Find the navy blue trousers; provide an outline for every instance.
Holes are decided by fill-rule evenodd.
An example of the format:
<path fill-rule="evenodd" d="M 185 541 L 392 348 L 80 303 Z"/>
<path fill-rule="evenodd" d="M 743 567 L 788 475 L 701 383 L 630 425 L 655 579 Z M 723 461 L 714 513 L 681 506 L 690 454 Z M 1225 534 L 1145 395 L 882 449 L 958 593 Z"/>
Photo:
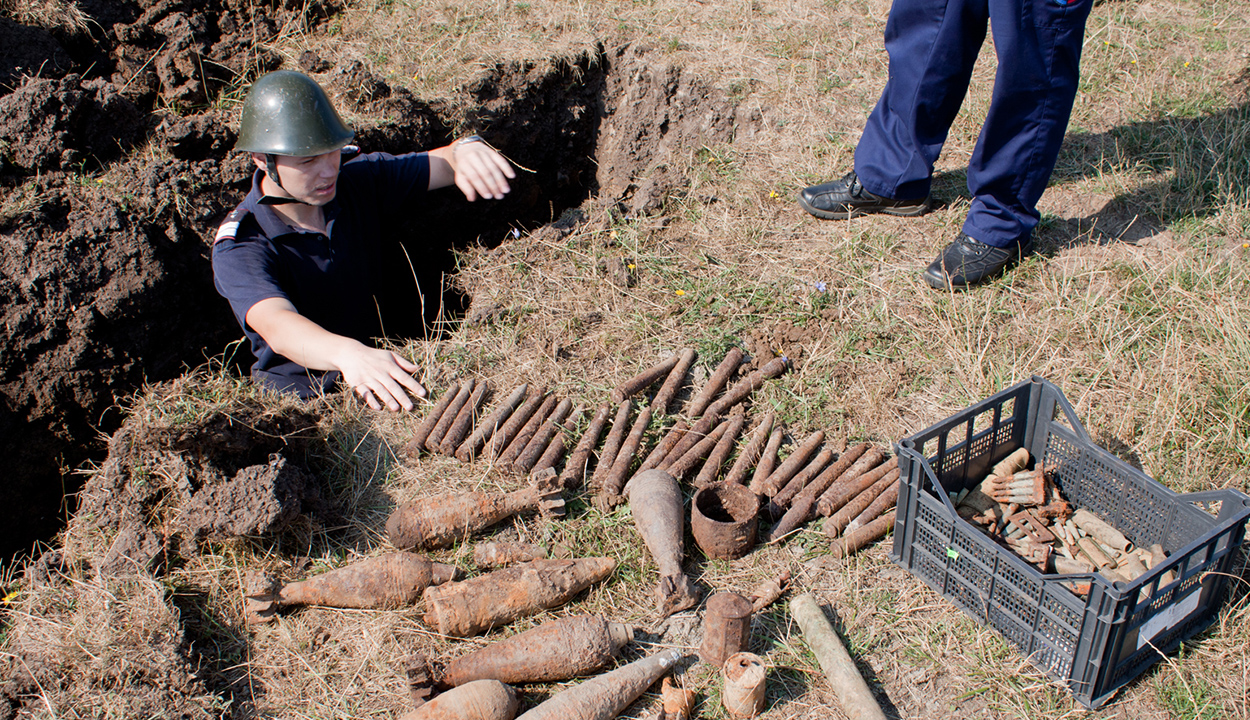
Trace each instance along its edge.
<path fill-rule="evenodd" d="M 998 62 L 991 104 L 968 167 L 968 188 L 973 198 L 963 231 L 982 243 L 1002 247 L 1025 242 L 1040 218 L 1036 208 L 1056 161 L 1077 89 L 1084 27 L 1093 0 L 894 0 L 885 30 L 885 44 L 889 57 L 889 77 L 881 98 L 869 119 L 855 153 L 855 169 L 864 187 L 875 194 L 898 199 L 919 199 L 928 196 L 933 167 L 967 91 L 972 70 L 990 25 Z"/>

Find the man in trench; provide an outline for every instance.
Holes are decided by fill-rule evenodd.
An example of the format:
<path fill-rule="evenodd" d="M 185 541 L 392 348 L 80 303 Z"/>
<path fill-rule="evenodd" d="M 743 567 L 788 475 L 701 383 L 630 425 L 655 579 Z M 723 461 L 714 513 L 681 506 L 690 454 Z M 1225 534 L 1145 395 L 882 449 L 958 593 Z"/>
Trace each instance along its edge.
<path fill-rule="evenodd" d="M 394 242 L 392 228 L 425 192 L 455 184 L 469 201 L 503 198 L 515 173 L 508 160 L 475 135 L 427 152 L 396 155 L 362 152 L 348 144 L 354 137 L 316 81 L 299 72 L 277 70 L 255 81 L 244 104 L 236 149 L 249 152 L 256 167 L 251 192 L 222 222 L 213 244 L 212 261 L 216 288 L 230 303 L 256 358 L 251 377 L 263 386 L 309 398 L 331 391 L 340 380 L 374 409 L 411 410 L 426 391 L 413 376 L 420 368 L 396 353 L 372 346 L 371 340 L 382 335 L 374 287 L 384 268 L 383 245 Z"/>

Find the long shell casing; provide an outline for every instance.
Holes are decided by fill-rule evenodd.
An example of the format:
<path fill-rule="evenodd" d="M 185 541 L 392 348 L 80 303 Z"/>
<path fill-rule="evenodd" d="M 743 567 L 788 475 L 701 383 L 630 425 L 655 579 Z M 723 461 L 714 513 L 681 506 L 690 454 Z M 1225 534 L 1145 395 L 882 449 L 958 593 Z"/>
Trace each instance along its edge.
<path fill-rule="evenodd" d="M 446 685 L 457 686 L 476 680 L 489 678 L 512 684 L 562 681 L 594 672 L 611 662 L 633 637 L 633 627 L 610 622 L 598 616 L 582 615 L 557 619 L 461 656 L 447 664 L 443 680 Z"/>

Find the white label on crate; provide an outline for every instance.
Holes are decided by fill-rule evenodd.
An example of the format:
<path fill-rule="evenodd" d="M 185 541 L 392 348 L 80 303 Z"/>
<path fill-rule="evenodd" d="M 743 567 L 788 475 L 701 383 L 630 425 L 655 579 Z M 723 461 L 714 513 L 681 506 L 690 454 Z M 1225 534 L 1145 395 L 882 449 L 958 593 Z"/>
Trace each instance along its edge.
<path fill-rule="evenodd" d="M 1137 649 L 1140 649 L 1160 633 L 1173 627 L 1182 621 L 1197 608 L 1202 594 L 1202 588 L 1200 584 L 1195 590 L 1182 600 L 1164 609 L 1140 626 L 1138 636 Z"/>

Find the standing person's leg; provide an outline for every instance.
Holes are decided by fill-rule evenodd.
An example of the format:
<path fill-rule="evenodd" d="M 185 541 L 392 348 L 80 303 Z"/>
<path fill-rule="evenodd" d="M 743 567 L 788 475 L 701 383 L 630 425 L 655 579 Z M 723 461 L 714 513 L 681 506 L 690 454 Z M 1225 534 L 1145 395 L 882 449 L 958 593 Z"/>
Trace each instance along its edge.
<path fill-rule="evenodd" d="M 999 63 L 991 105 L 968 168 L 968 186 L 973 198 L 962 233 L 925 272 L 925 279 L 935 287 L 970 285 L 998 275 L 1033 250 L 1031 233 L 1040 218 L 1036 206 L 1053 170 L 1066 129 L 1077 88 L 1084 27 L 1093 0 L 990 0 L 991 25 Z"/>
<path fill-rule="evenodd" d="M 899 215 L 917 215 L 926 211 L 932 168 L 965 95 L 975 61 L 984 39 L 988 18 L 988 0 L 894 0 L 885 30 L 885 46 L 889 56 L 889 79 L 855 150 L 855 169 L 841 179 L 804 189 L 798 203 L 811 214 L 828 219 L 842 219 L 869 212 L 883 212 Z"/>

